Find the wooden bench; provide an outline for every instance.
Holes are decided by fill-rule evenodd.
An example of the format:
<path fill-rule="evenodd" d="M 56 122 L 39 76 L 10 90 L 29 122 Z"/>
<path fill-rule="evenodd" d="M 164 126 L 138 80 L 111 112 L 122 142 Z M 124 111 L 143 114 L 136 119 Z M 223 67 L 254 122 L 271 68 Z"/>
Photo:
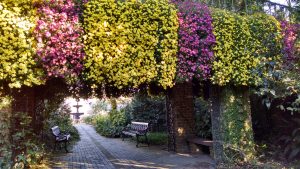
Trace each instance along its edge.
<path fill-rule="evenodd" d="M 149 147 L 149 142 L 147 136 L 148 129 L 149 125 L 149 123 L 139 122 L 131 122 L 130 126 L 129 124 L 122 132 L 121 135 L 123 142 L 126 135 L 127 136 L 136 137 L 137 142 L 136 147 L 138 147 L 140 140 L 139 142 L 139 137 L 142 136 L 144 136 Z"/>
<path fill-rule="evenodd" d="M 54 137 L 55 137 L 55 141 L 54 150 L 56 150 L 56 147 L 58 143 L 60 146 L 61 147 L 60 143 L 61 144 L 62 143 L 64 143 L 64 147 L 67 153 L 69 152 L 67 148 L 67 142 L 68 144 L 71 137 L 72 136 L 68 133 L 61 133 L 61 132 L 58 126 L 55 126 L 51 128 L 51 131 Z"/>
<path fill-rule="evenodd" d="M 208 154 L 209 152 L 212 156 L 212 150 L 213 142 L 214 141 L 201 138 L 193 137 L 192 138 L 188 138 L 187 141 L 188 145 L 192 143 L 194 144 L 208 147 L 208 152 L 209 150 Z"/>

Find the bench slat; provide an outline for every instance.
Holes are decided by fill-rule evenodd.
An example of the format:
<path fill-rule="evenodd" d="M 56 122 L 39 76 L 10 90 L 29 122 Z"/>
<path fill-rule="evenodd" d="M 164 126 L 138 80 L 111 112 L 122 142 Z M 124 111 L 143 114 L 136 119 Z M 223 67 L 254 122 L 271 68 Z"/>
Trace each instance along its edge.
<path fill-rule="evenodd" d="M 190 138 L 186 140 L 191 143 L 203 145 L 211 147 L 212 145 L 213 147 L 213 141 L 212 140 L 208 140 L 200 138 Z"/>

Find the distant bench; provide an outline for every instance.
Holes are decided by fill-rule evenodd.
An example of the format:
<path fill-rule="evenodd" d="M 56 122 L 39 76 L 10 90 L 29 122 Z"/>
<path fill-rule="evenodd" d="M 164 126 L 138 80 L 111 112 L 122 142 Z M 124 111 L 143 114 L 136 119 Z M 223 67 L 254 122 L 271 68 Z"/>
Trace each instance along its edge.
<path fill-rule="evenodd" d="M 147 136 L 148 129 L 149 123 L 139 122 L 131 122 L 131 124 L 129 125 L 122 131 L 121 136 L 123 141 L 124 141 L 124 137 L 127 136 L 136 137 L 137 142 L 136 147 L 138 147 L 139 143 L 139 138 L 140 136 L 144 136 L 149 147 L 149 142 Z"/>
<path fill-rule="evenodd" d="M 212 155 L 212 151 L 213 141 L 211 140 L 201 138 L 193 137 L 192 138 L 188 138 L 187 141 L 188 145 L 189 144 L 193 143 L 194 144 L 208 147 L 208 150 L 211 155 Z"/>
<path fill-rule="evenodd" d="M 55 141 L 54 150 L 56 150 L 57 143 L 58 144 L 64 143 L 64 147 L 67 153 L 68 153 L 67 144 L 67 142 L 68 144 L 71 137 L 72 136 L 68 133 L 61 133 L 61 132 L 58 126 L 55 126 L 51 128 L 51 131 L 54 137 L 55 137 Z"/>

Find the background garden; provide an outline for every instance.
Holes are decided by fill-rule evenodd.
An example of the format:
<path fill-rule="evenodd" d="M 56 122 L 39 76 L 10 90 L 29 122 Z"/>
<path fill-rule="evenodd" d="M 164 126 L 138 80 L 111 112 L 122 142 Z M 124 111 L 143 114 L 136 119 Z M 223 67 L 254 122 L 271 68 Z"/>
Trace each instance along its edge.
<path fill-rule="evenodd" d="M 214 140 L 214 157 L 218 164 L 225 162 L 233 165 L 262 163 L 275 160 L 287 166 L 296 163 L 300 156 L 299 73 L 300 44 L 299 39 L 299 1 L 290 2 L 290 7 L 263 1 L 205 1 L 201 2 L 187 1 L 150 0 L 140 1 L 90 0 L 1 0 L 0 5 L 0 78 L 1 109 L 0 120 L 0 168 L 27 168 L 36 164 L 42 163 L 49 151 L 49 127 L 58 124 L 65 131 L 71 131 L 76 138 L 78 134 L 71 124 L 68 105 L 62 105 L 66 97 L 83 98 L 95 97 L 107 99 L 112 108 L 107 115 L 95 115 L 85 120 L 94 125 L 98 132 L 105 136 L 114 137 L 118 136 L 123 127 L 133 120 L 151 122 L 155 144 L 168 144 L 168 150 L 181 152 L 181 143 L 185 137 L 193 135 Z M 118 108 L 116 99 L 121 96 L 131 97 L 132 101 L 125 107 Z M 105 111 L 107 102 L 102 100 L 98 106 Z M 178 132 L 179 127 L 183 129 L 184 134 Z M 182 127 L 179 119 L 183 119 Z"/>

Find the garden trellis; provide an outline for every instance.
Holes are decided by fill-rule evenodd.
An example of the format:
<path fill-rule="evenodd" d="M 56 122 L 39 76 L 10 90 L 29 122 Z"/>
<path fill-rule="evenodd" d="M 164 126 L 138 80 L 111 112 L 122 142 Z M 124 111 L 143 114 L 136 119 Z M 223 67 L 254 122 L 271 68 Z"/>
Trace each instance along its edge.
<path fill-rule="evenodd" d="M 0 80 L 2 84 L 8 84 L 10 88 L 40 85 L 53 78 L 60 78 L 71 84 L 75 81 L 81 80 L 90 87 L 101 88 L 110 87 L 120 89 L 133 88 L 137 89 L 142 86 L 155 84 L 167 90 L 177 84 L 181 84 L 181 92 L 185 92 L 185 87 L 192 90 L 193 86 L 184 86 L 182 82 L 191 82 L 195 79 L 199 81 L 209 81 L 216 86 L 223 88 L 215 98 L 219 97 L 217 111 L 221 111 L 222 126 L 225 132 L 223 141 L 237 147 L 239 144 L 246 153 L 245 159 L 253 157 L 253 140 L 248 92 L 249 87 L 261 85 L 264 78 L 269 76 L 277 65 L 282 64 L 282 60 L 295 60 L 295 39 L 298 28 L 285 21 L 280 22 L 273 16 L 261 13 L 256 13 L 252 6 L 255 2 L 241 1 L 240 8 L 234 6 L 230 7 L 233 1 L 219 1 L 214 7 L 230 9 L 234 12 L 221 9 L 211 8 L 198 2 L 187 1 L 183 2 L 163 0 L 130 0 L 126 1 L 106 0 L 91 0 L 80 4 L 71 0 L 23 0 L 19 1 L 11 0 L 1 0 L 0 5 Z M 231 133 L 238 130 L 246 132 L 242 133 Z M 250 15 L 245 15 L 242 10 L 246 10 Z M 193 101 L 192 97 L 186 97 L 189 101 Z M 246 139 L 245 144 L 238 139 Z M 229 127 L 225 123 L 235 124 Z M 185 93 L 194 94 L 191 90 Z M 173 114 L 172 118 L 178 117 Z"/>

